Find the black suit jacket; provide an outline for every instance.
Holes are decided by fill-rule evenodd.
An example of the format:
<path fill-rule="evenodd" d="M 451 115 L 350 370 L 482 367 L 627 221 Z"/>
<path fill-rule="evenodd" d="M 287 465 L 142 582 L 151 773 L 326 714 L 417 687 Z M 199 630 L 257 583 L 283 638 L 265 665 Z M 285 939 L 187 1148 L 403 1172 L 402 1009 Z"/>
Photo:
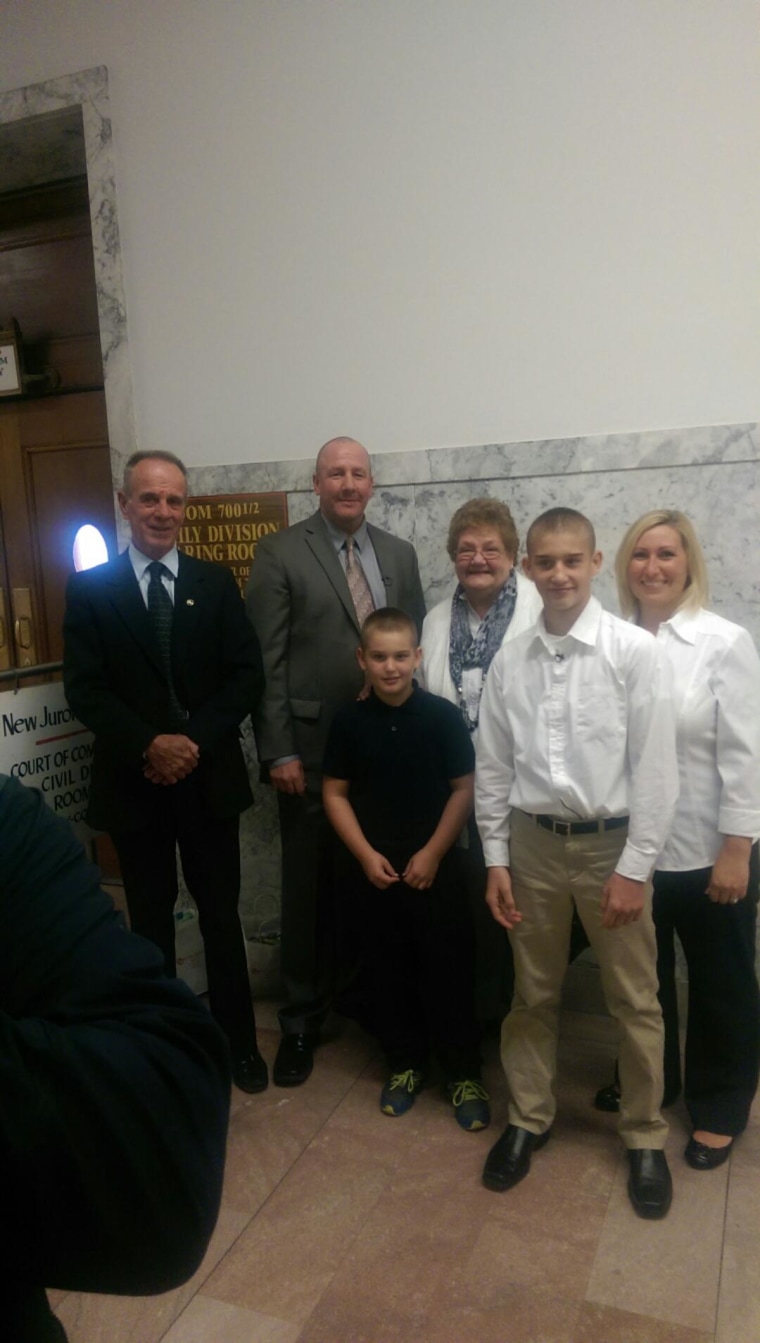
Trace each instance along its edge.
<path fill-rule="evenodd" d="M 117 833 L 140 828 L 148 823 L 155 808 L 157 786 L 143 777 L 143 754 L 153 737 L 168 730 L 168 689 L 153 628 L 127 552 L 114 561 L 70 577 L 64 621 L 64 686 L 70 708 L 96 736 L 87 821 L 93 826 Z M 239 724 L 256 706 L 263 690 L 263 672 L 260 648 L 231 573 L 225 568 L 180 554 L 178 576 L 175 583 L 172 640 L 173 677 L 178 698 L 189 714 L 185 732 L 201 749 L 197 780 L 211 814 L 219 818 L 239 813 L 251 804 L 252 796 L 239 739 Z"/>

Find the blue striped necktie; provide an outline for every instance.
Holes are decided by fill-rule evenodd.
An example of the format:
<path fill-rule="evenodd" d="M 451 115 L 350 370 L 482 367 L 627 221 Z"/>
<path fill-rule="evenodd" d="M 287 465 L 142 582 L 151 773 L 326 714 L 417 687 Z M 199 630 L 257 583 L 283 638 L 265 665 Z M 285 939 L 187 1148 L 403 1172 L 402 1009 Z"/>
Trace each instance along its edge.
<path fill-rule="evenodd" d="M 171 655 L 171 644 L 174 609 L 172 600 L 162 581 L 162 575 L 173 578 L 170 570 L 159 561 L 153 561 L 147 566 L 150 577 L 148 589 L 148 610 L 156 637 L 169 692 L 169 725 L 174 731 L 185 725 L 186 715 L 177 696 L 172 674 Z"/>

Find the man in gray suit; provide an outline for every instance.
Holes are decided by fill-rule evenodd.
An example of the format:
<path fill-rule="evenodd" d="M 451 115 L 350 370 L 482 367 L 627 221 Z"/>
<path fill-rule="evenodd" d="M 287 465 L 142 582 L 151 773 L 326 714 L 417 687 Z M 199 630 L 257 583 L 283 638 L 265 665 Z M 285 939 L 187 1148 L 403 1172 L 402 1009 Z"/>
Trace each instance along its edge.
<path fill-rule="evenodd" d="M 416 556 L 412 545 L 366 523 L 364 513 L 374 488 L 367 449 L 351 438 L 339 437 L 326 443 L 318 454 L 313 481 L 320 507 L 308 520 L 259 541 L 246 595 L 247 611 L 262 645 L 267 687 L 253 718 L 259 757 L 278 796 L 282 852 L 282 975 L 288 1001 L 279 1013 L 283 1035 L 272 1074 L 277 1086 L 298 1086 L 310 1075 L 318 1034 L 336 986 L 336 963 L 333 860 L 336 840 L 322 810 L 321 787 L 322 760 L 329 727 L 338 706 L 359 696 L 364 681 L 356 657 L 361 619 L 372 609 L 392 605 L 406 610 L 420 630 L 425 610 Z"/>

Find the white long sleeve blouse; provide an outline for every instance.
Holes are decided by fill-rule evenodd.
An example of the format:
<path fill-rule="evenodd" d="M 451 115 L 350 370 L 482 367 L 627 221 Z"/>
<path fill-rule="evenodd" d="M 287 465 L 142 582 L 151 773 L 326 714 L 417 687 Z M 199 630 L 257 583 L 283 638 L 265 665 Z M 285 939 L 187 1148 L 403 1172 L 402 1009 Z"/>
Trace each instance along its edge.
<path fill-rule="evenodd" d="M 702 608 L 696 611 L 681 610 L 659 628 L 657 639 L 672 666 L 677 720 L 677 751 L 680 781 L 680 792 L 675 818 L 667 841 L 656 866 L 663 871 L 690 871 L 713 865 L 725 835 L 736 835 L 755 839 L 760 836 L 760 661 L 750 634 L 742 627 Z"/>

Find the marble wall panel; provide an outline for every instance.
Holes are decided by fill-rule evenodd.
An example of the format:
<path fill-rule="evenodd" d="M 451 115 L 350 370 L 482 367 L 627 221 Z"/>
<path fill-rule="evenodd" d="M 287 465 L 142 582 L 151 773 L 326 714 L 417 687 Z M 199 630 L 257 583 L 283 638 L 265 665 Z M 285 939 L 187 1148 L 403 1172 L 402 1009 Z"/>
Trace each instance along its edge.
<path fill-rule="evenodd" d="M 612 566 L 618 543 L 628 523 L 653 507 L 679 507 L 691 516 L 705 545 L 715 609 L 747 626 L 760 646 L 760 548 L 758 534 L 760 436 L 755 425 L 684 429 L 526 444 L 486 445 L 377 456 L 374 463 L 376 492 L 368 511 L 369 520 L 415 543 L 429 607 L 453 590 L 451 565 L 445 550 L 449 517 L 466 499 L 489 494 L 510 504 L 522 540 L 533 517 L 558 503 L 578 508 L 592 518 L 605 561 L 595 588 L 604 605 L 618 610 Z M 317 506 L 311 486 L 312 460 L 190 469 L 192 491 L 202 493 L 279 489 L 287 491 L 291 524 L 307 517 Z M 276 907 L 279 860 L 275 806 L 268 789 L 260 787 L 256 808 L 243 818 L 241 836 L 244 859 L 243 914 Z"/>

